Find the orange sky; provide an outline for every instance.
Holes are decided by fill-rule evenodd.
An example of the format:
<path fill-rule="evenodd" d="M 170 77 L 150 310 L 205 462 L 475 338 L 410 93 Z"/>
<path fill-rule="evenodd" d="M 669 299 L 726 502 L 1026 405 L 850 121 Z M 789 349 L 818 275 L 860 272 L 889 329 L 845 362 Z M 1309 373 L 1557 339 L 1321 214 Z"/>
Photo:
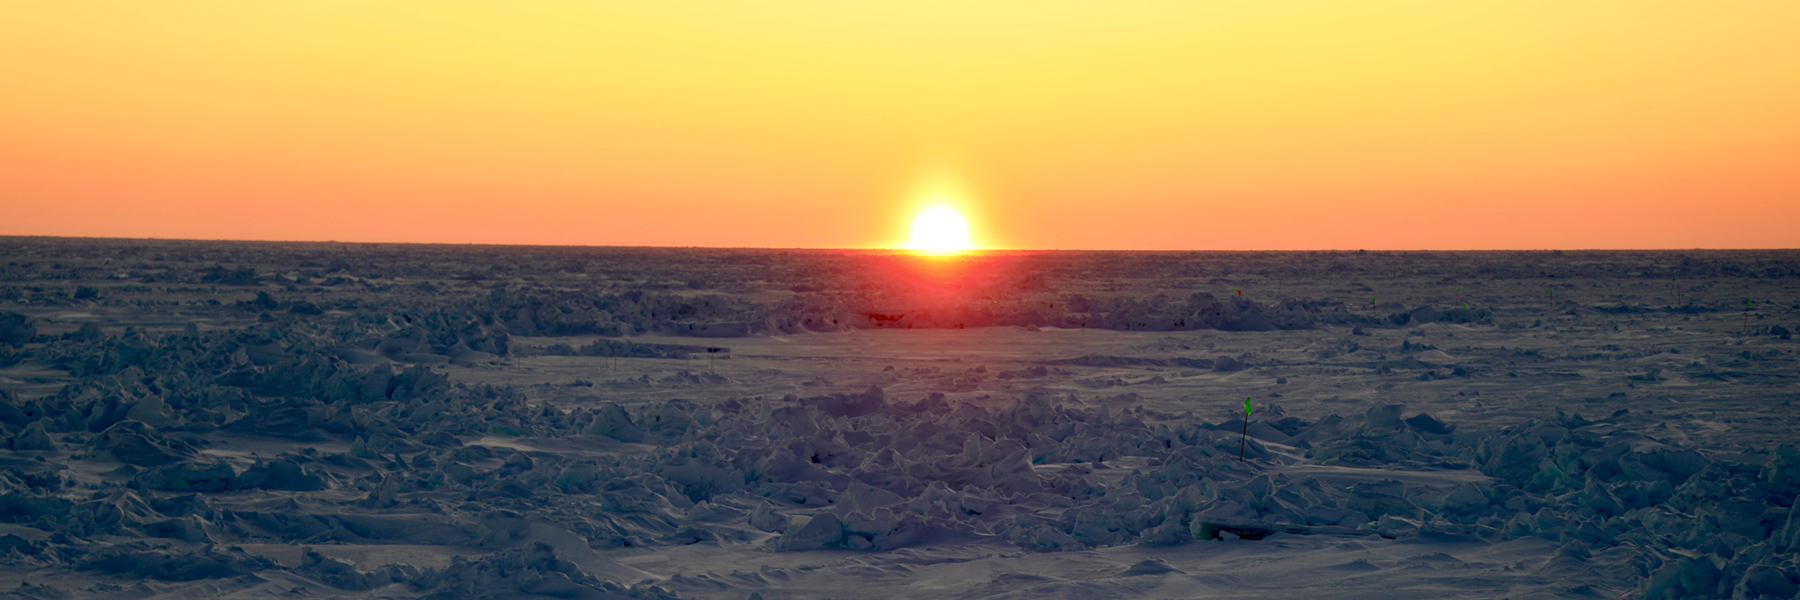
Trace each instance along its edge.
<path fill-rule="evenodd" d="M 1130 0 L 697 1 L 381 2 L 7 2 L 0 12 L 0 235 L 675 246 L 884 247 L 904 243 L 912 215 L 933 202 L 961 208 L 981 246 L 1000 248 L 1183 249 L 1793 248 L 1800 243 L 1800 2 L 1657 2 Z"/>

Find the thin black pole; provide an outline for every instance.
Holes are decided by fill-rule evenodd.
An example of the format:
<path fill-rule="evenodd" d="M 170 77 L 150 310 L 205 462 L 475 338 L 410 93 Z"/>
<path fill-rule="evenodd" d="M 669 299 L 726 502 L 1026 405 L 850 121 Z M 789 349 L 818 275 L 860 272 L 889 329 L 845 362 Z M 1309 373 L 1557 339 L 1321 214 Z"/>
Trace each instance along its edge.
<path fill-rule="evenodd" d="M 1240 443 L 1240 462 L 1244 461 L 1245 446 L 1247 441 L 1247 431 L 1248 417 L 1246 417 L 1243 432 Z"/>

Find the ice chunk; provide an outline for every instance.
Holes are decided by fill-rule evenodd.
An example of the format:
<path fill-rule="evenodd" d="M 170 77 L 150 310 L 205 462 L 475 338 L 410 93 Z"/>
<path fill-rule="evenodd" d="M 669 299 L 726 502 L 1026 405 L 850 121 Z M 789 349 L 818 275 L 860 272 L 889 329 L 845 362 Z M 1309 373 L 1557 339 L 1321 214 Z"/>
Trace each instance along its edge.
<path fill-rule="evenodd" d="M 250 555 L 239 548 L 221 549 L 210 545 L 199 551 L 191 552 L 121 549 L 107 549 L 88 556 L 74 565 L 77 570 L 106 572 L 167 581 L 189 581 L 208 578 L 234 577 L 277 567 L 275 563 L 265 558 Z"/>
<path fill-rule="evenodd" d="M 677 455 L 668 463 L 663 464 L 657 472 L 671 481 L 681 484 L 692 499 L 699 500 L 736 490 L 744 486 L 746 481 L 746 474 L 729 463 L 709 458 L 688 457 L 684 455 Z"/>
<path fill-rule="evenodd" d="M 125 413 L 126 418 L 144 423 L 154 428 L 163 429 L 178 427 L 180 420 L 167 405 L 160 396 L 153 396 L 135 403 Z"/>
<path fill-rule="evenodd" d="M 1372 429 L 1386 430 L 1391 429 L 1398 429 L 1402 427 L 1402 422 L 1399 418 L 1406 406 L 1402 404 L 1388 404 L 1373 407 L 1366 411 L 1364 418 L 1366 426 Z"/>
<path fill-rule="evenodd" d="M 190 462 L 175 463 L 159 466 L 139 474 L 134 480 L 137 485 L 148 489 L 174 491 L 219 492 L 233 488 L 237 476 L 233 469 L 222 460 L 203 467 Z"/>
<path fill-rule="evenodd" d="M 1770 524 L 1764 518 L 1768 508 L 1763 502 L 1740 499 L 1733 499 L 1719 502 L 1710 513 L 1711 520 L 1719 530 L 1734 533 L 1752 540 L 1767 539 L 1771 530 Z"/>
<path fill-rule="evenodd" d="M 1221 500 L 1209 505 L 1190 516 L 1190 534 L 1196 539 L 1216 539 L 1222 527 L 1235 525 L 1240 526 L 1257 522 L 1258 514 L 1256 510 L 1233 501 Z"/>
<path fill-rule="evenodd" d="M 522 548 L 502 551 L 473 561 L 458 557 L 446 568 L 421 570 L 407 582 L 417 589 L 429 592 L 428 597 L 507 597 L 535 595 L 568 598 L 638 598 L 670 600 L 676 597 L 661 588 L 641 584 L 626 586 L 601 579 L 584 571 L 572 562 L 560 558 L 552 547 L 544 543 L 534 542 Z"/>
<path fill-rule="evenodd" d="M 1732 597 L 1737 598 L 1792 598 L 1800 593 L 1800 585 L 1796 585 L 1792 574 L 1774 566 L 1761 564 L 1749 567 L 1734 588 Z"/>
<path fill-rule="evenodd" d="M 87 447 L 96 454 L 107 455 L 127 464 L 150 467 L 178 462 L 195 457 L 197 453 L 192 446 L 180 441 L 169 439 L 142 422 L 126 420 L 112 425 L 88 442 Z"/>
<path fill-rule="evenodd" d="M 397 504 L 397 495 L 400 479 L 399 475 L 382 474 L 374 488 L 361 502 L 365 507 L 380 508 L 390 507 Z"/>
<path fill-rule="evenodd" d="M 1478 486 L 1472 483 L 1464 483 L 1444 499 L 1443 510 L 1456 514 L 1478 514 L 1483 512 L 1489 504 L 1489 499 Z"/>
<path fill-rule="evenodd" d="M 852 512 L 859 511 L 871 511 L 875 509 L 905 503 L 905 498 L 888 490 L 874 488 L 859 482 L 855 482 L 844 492 L 842 501 L 837 505 L 835 512 L 840 515 L 847 515 Z"/>
<path fill-rule="evenodd" d="M 0 344 L 20 344 L 30 342 L 37 334 L 37 329 L 30 318 L 22 314 L 4 311 L 0 311 Z"/>
<path fill-rule="evenodd" d="M 1351 487 L 1347 505 L 1350 509 L 1366 514 L 1372 519 L 1391 514 L 1402 516 L 1410 516 L 1417 510 L 1405 497 L 1406 486 L 1400 481 L 1389 479 L 1373 482 L 1363 482 L 1355 484 Z"/>
<path fill-rule="evenodd" d="M 844 528 L 842 522 L 833 514 L 827 512 L 816 514 L 807 524 L 778 538 L 776 542 L 776 549 L 785 551 L 818 549 L 837 544 L 844 539 Z"/>
<path fill-rule="evenodd" d="M 1624 505 L 1610 490 L 1597 479 L 1590 476 L 1585 486 L 1572 498 L 1577 506 L 1581 506 L 1591 509 L 1600 515 L 1610 517 L 1624 514 Z"/>
<path fill-rule="evenodd" d="M 1140 561 L 1127 568 L 1121 575 L 1126 576 L 1157 575 L 1171 573 L 1185 574 L 1185 572 L 1171 566 L 1160 558 L 1151 557 Z"/>
<path fill-rule="evenodd" d="M 637 426 L 623 408 L 613 403 L 607 403 L 601 407 L 593 425 L 588 429 L 588 433 L 608 436 L 621 441 L 637 443 L 644 440 L 645 432 Z"/>
<path fill-rule="evenodd" d="M 1645 464 L 1674 476 L 1676 483 L 1680 483 L 1690 477 L 1703 471 L 1712 462 L 1694 450 L 1664 447 L 1645 454 L 1642 459 Z"/>
<path fill-rule="evenodd" d="M 1767 481 L 1793 486 L 1800 486 L 1800 450 L 1791 444 L 1783 444 L 1777 448 L 1771 460 L 1763 469 L 1760 474 L 1761 478 Z"/>
<path fill-rule="evenodd" d="M 859 511 L 851 513 L 841 521 L 844 531 L 848 534 L 853 534 L 872 539 L 890 534 L 899 526 L 901 518 L 890 509 L 886 507 L 865 511 Z"/>
<path fill-rule="evenodd" d="M 772 505 L 766 501 L 760 503 L 750 514 L 747 521 L 749 525 L 765 532 L 778 533 L 784 531 L 789 527 L 790 521 L 787 516 L 776 511 Z"/>
<path fill-rule="evenodd" d="M 240 489 L 258 489 L 300 491 L 312 491 L 326 489 L 329 484 L 324 477 L 308 471 L 292 460 L 284 457 L 268 461 L 259 461 L 238 477 L 235 486 Z"/>
<path fill-rule="evenodd" d="M 19 434 L 10 439 L 6 445 L 11 449 L 17 451 L 54 451 L 60 448 L 49 436 L 42 421 L 34 421 Z"/>
<path fill-rule="evenodd" d="M 1026 529 L 1014 540 L 1027 549 L 1040 552 L 1049 552 L 1084 549 L 1085 545 L 1067 533 L 1047 525 L 1039 524 Z"/>

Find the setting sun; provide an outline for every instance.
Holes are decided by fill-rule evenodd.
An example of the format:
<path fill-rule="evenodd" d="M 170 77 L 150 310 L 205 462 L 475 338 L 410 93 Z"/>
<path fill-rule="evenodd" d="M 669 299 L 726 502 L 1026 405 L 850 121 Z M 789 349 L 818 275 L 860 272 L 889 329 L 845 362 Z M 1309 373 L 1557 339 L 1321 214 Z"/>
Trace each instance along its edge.
<path fill-rule="evenodd" d="M 908 226 L 929 207 L 959 212 L 976 250 L 1123 250 L 1669 248 L 1791 248 L 1800 244 L 1800 79 L 1778 73 L 1800 73 L 1800 2 L 1536 2 L 1403 0 L 1266 2 L 927 0 L 920 2 L 482 2 L 470 0 L 94 2 L 0 2 L 0 212 L 0 235 L 567 245 L 914 249 Z"/>
<path fill-rule="evenodd" d="M 975 246 L 971 243 L 967 221 L 956 211 L 950 208 L 936 207 L 924 211 L 914 221 L 911 240 L 907 249 L 931 252 L 956 252 L 972 250 Z"/>

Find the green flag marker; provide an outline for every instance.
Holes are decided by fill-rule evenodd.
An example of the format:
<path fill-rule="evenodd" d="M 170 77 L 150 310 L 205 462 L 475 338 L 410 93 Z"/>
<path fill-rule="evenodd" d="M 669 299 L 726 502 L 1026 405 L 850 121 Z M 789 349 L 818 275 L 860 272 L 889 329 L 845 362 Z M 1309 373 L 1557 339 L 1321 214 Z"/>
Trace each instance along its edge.
<path fill-rule="evenodd" d="M 1240 462 L 1244 462 L 1244 454 L 1247 441 L 1247 429 L 1249 416 L 1251 415 L 1251 397 L 1246 397 L 1245 406 L 1246 416 L 1240 442 Z"/>

